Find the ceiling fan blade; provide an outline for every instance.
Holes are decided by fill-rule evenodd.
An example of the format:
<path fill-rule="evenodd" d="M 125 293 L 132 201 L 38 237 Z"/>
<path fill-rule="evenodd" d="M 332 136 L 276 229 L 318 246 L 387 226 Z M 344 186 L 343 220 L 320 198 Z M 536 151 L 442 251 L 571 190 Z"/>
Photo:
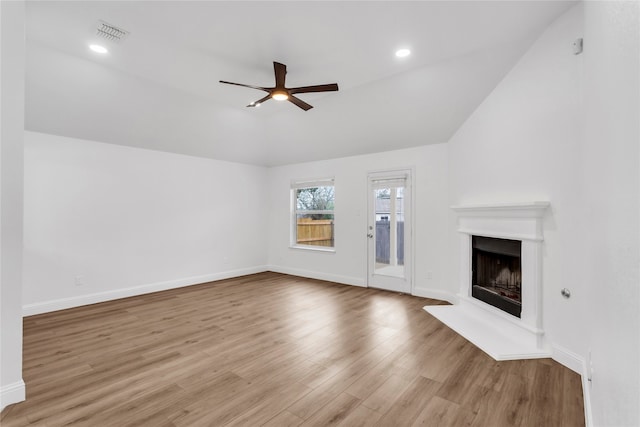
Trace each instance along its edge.
<path fill-rule="evenodd" d="M 273 66 L 274 64 L 275 82 L 276 88 L 283 88 L 285 87 L 286 65 L 279 63 L 274 61 Z"/>
<path fill-rule="evenodd" d="M 260 90 L 267 92 L 270 92 L 272 88 L 267 88 L 255 86 L 244 84 L 231 82 L 225 81 L 220 80 L 219 82 L 221 83 L 233 85 L 250 88 Z"/>
<path fill-rule="evenodd" d="M 302 93 L 320 92 L 335 91 L 339 91 L 337 82 L 331 84 L 327 84 L 308 86 L 288 89 L 291 94 Z"/>
<path fill-rule="evenodd" d="M 271 94 L 270 94 L 266 96 L 257 101 L 250 103 L 252 104 L 247 105 L 247 107 L 256 107 L 260 105 L 262 103 L 271 98 Z"/>
<path fill-rule="evenodd" d="M 302 109 L 306 111 L 314 107 L 311 105 L 294 96 L 290 95 L 288 99 L 288 100 Z"/>

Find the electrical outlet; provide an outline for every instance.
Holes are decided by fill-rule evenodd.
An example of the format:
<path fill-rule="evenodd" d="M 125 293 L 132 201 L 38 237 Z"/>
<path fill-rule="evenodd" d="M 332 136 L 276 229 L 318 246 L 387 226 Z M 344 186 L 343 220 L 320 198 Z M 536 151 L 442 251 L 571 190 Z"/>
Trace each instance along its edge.
<path fill-rule="evenodd" d="M 80 275 L 76 275 L 78 276 L 75 276 L 75 285 L 78 286 L 84 286 L 84 276 Z"/>
<path fill-rule="evenodd" d="M 427 279 L 430 280 L 433 278 L 433 273 L 430 271 L 428 271 L 427 274 Z"/>
<path fill-rule="evenodd" d="M 581 38 L 579 38 L 574 41 L 572 46 L 574 55 L 578 55 L 582 53 L 583 51 L 583 39 Z"/>

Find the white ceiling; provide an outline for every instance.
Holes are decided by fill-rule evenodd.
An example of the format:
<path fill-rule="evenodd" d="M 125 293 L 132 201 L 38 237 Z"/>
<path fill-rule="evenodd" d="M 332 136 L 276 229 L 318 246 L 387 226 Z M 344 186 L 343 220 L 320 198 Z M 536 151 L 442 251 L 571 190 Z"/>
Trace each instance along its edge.
<path fill-rule="evenodd" d="M 27 10 L 26 126 L 28 130 L 232 161 L 271 166 L 446 142 L 510 69 L 547 25 L 574 2 L 554 1 L 432 1 L 426 2 L 372 1 L 223 2 L 217 1 L 108 1 L 28 1 Z M 288 65 L 287 87 L 338 82 L 341 91 L 298 96 L 315 107 L 306 112 L 289 103 L 270 100 L 259 108 L 245 108 L 248 103 L 263 97 L 265 92 L 217 83 L 224 80 L 262 86 L 273 86 L 273 60 Z M 118 44 L 105 43 L 111 52 L 101 57 L 88 49 L 99 19 L 131 32 L 127 39 Z M 412 56 L 400 60 L 393 55 L 397 47 L 411 47 Z"/>

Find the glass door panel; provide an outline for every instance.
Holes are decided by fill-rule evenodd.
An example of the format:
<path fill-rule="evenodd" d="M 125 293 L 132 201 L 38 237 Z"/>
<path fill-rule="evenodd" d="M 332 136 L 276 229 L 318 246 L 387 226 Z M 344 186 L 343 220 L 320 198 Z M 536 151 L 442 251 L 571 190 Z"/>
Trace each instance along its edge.
<path fill-rule="evenodd" d="M 411 292 L 411 258 L 410 248 L 411 230 L 410 171 L 405 170 L 393 172 L 386 172 L 381 174 L 373 173 L 369 175 L 368 220 L 368 286 L 389 290 L 407 293 Z"/>
<path fill-rule="evenodd" d="M 387 187 L 374 189 L 375 211 L 375 245 L 376 249 L 374 273 L 389 276 L 400 277 L 404 277 L 404 200 L 403 195 L 404 191 L 404 187 Z"/>

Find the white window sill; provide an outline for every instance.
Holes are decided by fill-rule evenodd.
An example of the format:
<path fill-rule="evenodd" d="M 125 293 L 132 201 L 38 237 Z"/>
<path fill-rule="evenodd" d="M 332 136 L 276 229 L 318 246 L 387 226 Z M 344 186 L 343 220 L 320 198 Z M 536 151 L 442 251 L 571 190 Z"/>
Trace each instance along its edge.
<path fill-rule="evenodd" d="M 290 249 L 297 249 L 311 251 L 329 253 L 335 253 L 335 248 L 333 247 L 325 247 L 306 245 L 299 245 L 295 244 L 290 246 Z"/>

